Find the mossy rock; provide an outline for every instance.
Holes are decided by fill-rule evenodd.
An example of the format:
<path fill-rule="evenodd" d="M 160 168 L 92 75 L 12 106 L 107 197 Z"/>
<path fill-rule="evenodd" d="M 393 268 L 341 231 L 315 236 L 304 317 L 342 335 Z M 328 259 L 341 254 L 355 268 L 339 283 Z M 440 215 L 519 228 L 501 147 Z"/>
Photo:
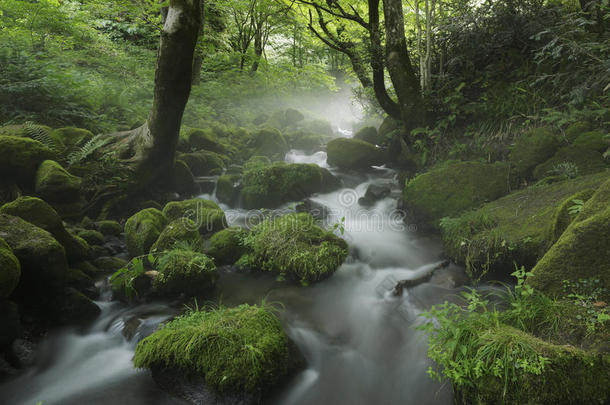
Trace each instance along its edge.
<path fill-rule="evenodd" d="M 68 269 L 66 281 L 67 285 L 81 291 L 94 288 L 94 283 L 93 279 L 82 270 L 72 267 Z M 87 296 L 90 298 L 92 296 Z"/>
<path fill-rule="evenodd" d="M 299 281 L 305 285 L 322 280 L 331 276 L 339 267 L 347 257 L 347 243 L 333 233 L 325 230 L 316 225 L 312 216 L 306 213 L 290 214 L 274 219 L 268 219 L 253 228 L 250 235 L 245 239 L 244 243 L 247 249 L 248 267 L 259 270 L 272 272 L 283 278 Z"/>
<path fill-rule="evenodd" d="M 279 320 L 268 307 L 243 304 L 237 307 L 191 312 L 177 318 L 160 327 L 156 332 L 141 341 L 136 348 L 134 359 L 134 367 L 162 370 L 175 370 L 186 376 L 204 376 L 206 386 L 220 394 L 233 394 L 246 393 L 255 395 L 260 399 L 276 387 L 296 369 L 298 358 Z"/>
<path fill-rule="evenodd" d="M 295 132 L 286 137 L 288 141 L 291 148 L 294 149 L 303 151 L 306 153 L 313 153 L 322 150 L 323 146 L 327 139 L 325 136 L 318 134 L 302 131 L 298 131 L 300 132 Z"/>
<path fill-rule="evenodd" d="M 226 174 L 219 177 L 216 184 L 216 198 L 221 202 L 230 205 L 234 205 L 238 200 L 241 189 L 241 174 Z"/>
<path fill-rule="evenodd" d="M 254 169 L 258 169 L 262 167 L 269 166 L 273 163 L 271 161 L 268 157 L 264 156 L 252 156 L 244 163 L 243 168 L 243 172 Z"/>
<path fill-rule="evenodd" d="M 380 143 L 377 131 L 375 127 L 370 126 L 362 128 L 355 133 L 353 137 L 355 139 L 361 140 L 375 145 Z"/>
<path fill-rule="evenodd" d="M 285 119 L 286 124 L 289 126 L 293 126 L 304 120 L 305 116 L 299 111 L 295 109 L 291 108 L 287 108 L 284 113 Z"/>
<path fill-rule="evenodd" d="M 21 336 L 22 330 L 19 310 L 17 304 L 8 300 L 0 298 L 0 323 L 3 327 L 0 327 L 0 348 L 8 347 L 15 339 Z"/>
<path fill-rule="evenodd" d="M 304 122 L 300 125 L 302 129 L 310 132 L 319 134 L 330 137 L 334 136 L 334 130 L 332 125 L 329 121 L 322 119 L 314 119 L 312 120 L 308 120 Z"/>
<path fill-rule="evenodd" d="M 273 208 L 290 201 L 297 201 L 318 192 L 328 192 L 340 187 L 340 181 L 327 170 L 314 164 L 289 164 L 281 162 L 277 162 L 271 165 L 245 171 L 242 181 L 241 200 L 244 207 L 249 209 L 262 208 Z"/>
<path fill-rule="evenodd" d="M 37 169 L 43 161 L 54 157 L 53 151 L 38 141 L 23 137 L 5 136 L 0 136 L 0 176 L 6 179 L 12 179 L 18 183 L 29 186 L 34 184 Z"/>
<path fill-rule="evenodd" d="M 571 143 L 579 136 L 584 133 L 592 130 L 591 123 L 582 121 L 574 123 L 567 127 L 564 133 L 567 140 Z"/>
<path fill-rule="evenodd" d="M 327 145 L 327 161 L 329 165 L 345 169 L 362 170 L 368 170 L 372 166 L 382 165 L 384 162 L 384 154 L 372 144 L 358 139 L 337 138 L 330 141 Z"/>
<path fill-rule="evenodd" d="M 553 224 L 555 212 L 566 199 L 575 194 L 588 189 L 595 189 L 608 178 L 603 174 L 597 174 L 542 186 L 533 186 L 513 193 L 489 203 L 474 211 L 466 212 L 457 217 L 443 219 L 440 225 L 445 253 L 457 263 L 465 265 L 467 272 L 472 279 L 477 279 L 489 272 L 498 278 L 506 277 L 515 270 L 515 264 L 531 269 L 544 254 L 550 245 L 551 228 Z"/>
<path fill-rule="evenodd" d="M 481 344 L 512 347 L 514 351 L 527 351 L 547 359 L 547 363 L 539 374 L 529 373 L 518 373 L 514 380 L 509 380 L 506 387 L 502 377 L 483 377 L 473 381 L 455 394 L 463 403 L 472 404 L 556 404 L 560 405 L 583 404 L 602 404 L 610 402 L 610 357 L 587 351 L 568 345 L 556 345 L 509 326 L 501 325 L 499 327 L 481 332 L 478 337 Z"/>
<path fill-rule="evenodd" d="M 595 189 L 587 189 L 578 192 L 564 200 L 562 204 L 557 207 L 553 216 L 550 232 L 549 241 L 549 247 L 556 242 L 578 214 L 571 214 L 570 209 L 576 205 L 576 201 L 581 201 L 585 202 L 590 199 L 595 192 Z"/>
<path fill-rule="evenodd" d="M 179 244 L 186 244 L 196 250 L 203 250 L 203 240 L 199 232 L 199 227 L 197 223 L 185 217 L 181 217 L 169 223 L 161 233 L 156 241 L 152 246 L 150 250 L 151 253 L 157 253 L 173 249 Z"/>
<path fill-rule="evenodd" d="M 99 231 L 105 236 L 114 236 L 119 237 L 123 231 L 123 227 L 117 221 L 111 220 L 102 220 L 104 221 L 99 221 L 95 223 L 95 225 Z"/>
<path fill-rule="evenodd" d="M 187 164 L 181 160 L 177 160 L 174 165 L 172 176 L 171 185 L 171 189 L 181 195 L 185 195 L 189 196 L 198 193 L 199 191 L 198 185 L 196 184 L 194 176 L 191 170 Z"/>
<path fill-rule="evenodd" d="M 188 141 L 188 145 L 191 151 L 204 150 L 211 151 L 219 153 L 225 153 L 225 149 L 212 129 L 193 129 L 187 132 L 185 137 Z"/>
<path fill-rule="evenodd" d="M 527 280 L 532 286 L 548 294 L 557 295 L 562 293 L 563 280 L 576 281 L 580 279 L 598 279 L 604 288 L 610 290 L 610 236 L 610 179 L 601 186 L 585 205 L 579 215 L 568 227 L 557 241 L 536 265 L 532 271 L 533 275 Z"/>
<path fill-rule="evenodd" d="M 565 170 L 561 167 L 567 163 L 576 167 L 576 173 L 571 175 L 585 175 L 599 172 L 607 169 L 608 166 L 600 153 L 596 151 L 583 146 L 568 146 L 560 149 L 549 159 L 535 168 L 532 176 L 536 179 L 541 179 L 549 175 L 556 174 L 562 174 Z"/>
<path fill-rule="evenodd" d="M 73 151 L 78 147 L 82 147 L 86 143 L 94 137 L 93 133 L 85 129 L 78 128 L 72 127 L 65 127 L 54 130 L 51 134 L 52 137 L 63 146 L 66 152 L 69 153 Z"/>
<path fill-rule="evenodd" d="M 60 305 L 59 318 L 61 322 L 66 324 L 87 322 L 95 319 L 101 313 L 101 309 L 88 297 L 76 289 L 68 286 L 64 291 L 62 295 L 62 301 Z"/>
<path fill-rule="evenodd" d="M 0 209 L 0 213 L 19 217 L 32 224 L 49 232 L 65 249 L 66 255 L 70 263 L 74 263 L 85 260 L 90 256 L 89 246 L 87 242 L 79 237 L 73 235 L 66 230 L 59 215 L 51 206 L 41 199 L 34 197 L 24 197 L 19 198 L 12 202 L 4 205 Z"/>
<path fill-rule="evenodd" d="M 210 256 L 214 258 L 216 264 L 221 265 L 227 265 L 234 264 L 242 255 L 246 253 L 246 249 L 242 242 L 242 241 L 249 231 L 238 227 L 230 227 L 214 234 L 210 239 L 210 245 L 206 253 Z"/>
<path fill-rule="evenodd" d="M 30 306 L 36 307 L 40 312 L 55 310 L 54 304 L 58 297 L 58 291 L 65 285 L 68 267 L 64 249 L 58 241 L 48 232 L 18 217 L 4 214 L 0 214 L 0 236 L 10 247 L 21 264 L 21 277 L 17 288 L 13 293 L 13 297 L 19 302 L 27 301 Z M 33 296 L 37 299 L 35 303 L 31 301 Z"/>
<path fill-rule="evenodd" d="M 21 275 L 21 267 L 19 261 L 12 251 L 8 244 L 4 240 L 0 238 L 0 299 L 8 298 L 17 286 Z"/>
<path fill-rule="evenodd" d="M 128 219 L 125 224 L 125 240 L 129 254 L 133 257 L 139 256 L 147 254 L 154 243 L 156 242 L 167 223 L 165 215 L 160 211 L 154 208 L 149 208 L 140 211 Z"/>
<path fill-rule="evenodd" d="M 551 131 L 545 128 L 536 128 L 524 134 L 516 140 L 515 144 L 511 150 L 509 160 L 513 169 L 518 176 L 522 178 L 530 178 L 535 167 L 552 157 L 560 146 L 558 141 Z"/>
<path fill-rule="evenodd" d="M 248 148 L 252 151 L 251 156 L 263 156 L 267 157 L 273 161 L 283 160 L 288 149 L 287 142 L 279 130 L 271 128 L 264 128 L 254 133 L 248 144 Z"/>
<path fill-rule="evenodd" d="M 100 256 L 93 260 L 93 265 L 98 269 L 107 272 L 114 272 L 123 267 L 127 265 L 128 261 L 124 259 L 114 256 Z"/>
<path fill-rule="evenodd" d="M 610 145 L 610 134 L 605 134 L 601 132 L 597 131 L 593 131 L 589 132 L 583 133 L 576 138 L 573 142 L 574 145 L 582 146 L 596 151 L 602 153 L 606 151 Z"/>
<path fill-rule="evenodd" d="M 77 233 L 77 234 L 80 238 L 84 239 L 88 244 L 100 246 L 104 244 L 104 235 L 100 232 L 93 230 L 82 230 Z"/>
<path fill-rule="evenodd" d="M 199 176 L 216 175 L 221 174 L 226 166 L 227 157 L 211 151 L 202 150 L 200 151 L 192 152 L 179 155 L 179 159 L 185 162 L 195 176 Z"/>
<path fill-rule="evenodd" d="M 491 164 L 476 162 L 456 162 L 430 171 L 420 175 L 407 182 L 403 194 L 404 207 L 411 219 L 424 227 L 437 229 L 439 220 L 444 217 L 455 216 L 467 210 L 479 207 L 486 202 L 492 201 L 508 193 L 509 189 L 508 181 L 509 171 L 505 164 Z"/>
<path fill-rule="evenodd" d="M 160 296 L 169 297 L 174 297 L 184 294 L 187 296 L 196 296 L 201 297 L 213 289 L 218 278 L 218 273 L 213 260 L 209 257 L 202 253 L 189 250 L 177 249 L 173 249 L 159 256 L 155 261 L 158 274 L 153 278 L 152 287 L 154 292 Z"/>
<path fill-rule="evenodd" d="M 45 160 L 37 170 L 35 188 L 36 194 L 46 201 L 53 203 L 64 203 L 71 202 L 80 198 L 81 179 L 68 173 L 63 167 L 56 162 L 51 160 Z"/>
<path fill-rule="evenodd" d="M 181 201 L 169 202 L 163 209 L 163 213 L 169 221 L 174 221 L 178 219 L 185 218 L 192 220 L 197 224 L 200 232 L 205 234 L 223 229 L 226 225 L 226 218 L 221 208 L 214 201 L 197 198 Z"/>

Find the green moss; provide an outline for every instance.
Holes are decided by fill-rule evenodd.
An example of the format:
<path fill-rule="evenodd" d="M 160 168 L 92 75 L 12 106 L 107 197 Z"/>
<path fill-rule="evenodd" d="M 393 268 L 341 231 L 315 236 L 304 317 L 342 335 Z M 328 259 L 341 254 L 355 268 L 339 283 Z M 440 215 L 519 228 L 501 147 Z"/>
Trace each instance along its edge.
<path fill-rule="evenodd" d="M 40 164 L 47 159 L 51 159 L 54 155 L 50 149 L 38 141 L 23 137 L 5 136 L 0 136 L 0 175 L 5 178 L 17 180 L 15 181 L 29 185 L 34 183 L 35 173 Z"/>
<path fill-rule="evenodd" d="M 183 217 L 170 222 L 161 233 L 156 241 L 152 246 L 150 250 L 151 253 L 161 252 L 173 249 L 178 244 L 183 244 L 185 243 L 197 250 L 201 250 L 203 247 L 203 240 L 200 234 L 198 225 L 193 221 L 187 218 Z"/>
<path fill-rule="evenodd" d="M 307 153 L 311 153 L 316 152 L 321 150 L 327 138 L 323 135 L 307 132 L 302 131 L 298 131 L 293 133 L 286 137 L 289 141 L 291 148 L 304 151 Z"/>
<path fill-rule="evenodd" d="M 167 224 L 167 220 L 164 214 L 160 211 L 154 208 L 149 208 L 140 211 L 128 219 L 125 224 L 125 240 L 129 254 L 133 257 L 147 254 Z"/>
<path fill-rule="evenodd" d="M 358 139 L 336 138 L 329 142 L 327 145 L 328 164 L 341 168 L 357 170 L 366 170 L 373 166 L 382 165 L 384 161 L 383 153 L 373 145 L 367 142 Z"/>
<path fill-rule="evenodd" d="M 554 174 L 557 170 L 561 168 L 560 165 L 566 162 L 573 164 L 577 169 L 577 175 L 585 175 L 599 172 L 604 170 L 608 167 L 602 155 L 598 152 L 583 146 L 568 146 L 560 149 L 549 159 L 535 168 L 532 176 L 536 179 L 541 179 L 550 174 Z"/>
<path fill-rule="evenodd" d="M 376 127 L 365 127 L 362 128 L 354 134 L 353 138 L 361 140 L 375 145 L 380 143 Z"/>
<path fill-rule="evenodd" d="M 585 202 L 591 198 L 595 191 L 594 188 L 580 191 L 564 200 L 562 204 L 557 207 L 553 216 L 550 230 L 549 243 L 549 247 L 557 241 L 570 224 L 577 214 L 570 213 L 570 209 L 576 205 L 575 201 L 581 201 Z"/>
<path fill-rule="evenodd" d="M 225 153 L 225 149 L 219 140 L 217 134 L 215 134 L 213 129 L 209 128 L 204 129 L 193 129 L 186 132 L 185 137 L 188 141 L 188 145 L 191 151 L 204 150 L 211 151 L 219 153 Z"/>
<path fill-rule="evenodd" d="M 591 124 L 588 122 L 577 122 L 570 125 L 565 131 L 565 136 L 570 143 L 574 141 L 577 137 L 583 133 L 591 131 Z"/>
<path fill-rule="evenodd" d="M 602 174 L 597 174 L 542 186 L 531 187 L 510 194 L 495 201 L 485 204 L 479 209 L 472 212 L 467 212 L 457 217 L 444 219 L 440 225 L 445 251 L 450 258 L 460 264 L 465 264 L 471 277 L 476 280 L 489 269 L 498 274 L 510 274 L 514 269 L 514 263 L 531 268 L 545 252 L 549 245 L 550 230 L 556 209 L 569 197 L 581 191 L 597 187 L 608 177 Z"/>
<path fill-rule="evenodd" d="M 238 227 L 231 227 L 216 233 L 210 238 L 210 246 L 206 253 L 215 259 L 215 262 L 219 265 L 229 265 L 234 263 L 246 252 L 246 248 L 243 246 L 242 239 L 249 233 L 246 230 Z"/>
<path fill-rule="evenodd" d="M 21 273 L 21 267 L 19 261 L 15 256 L 9 246 L 4 240 L 0 238 L 0 300 L 9 297 L 18 284 Z"/>
<path fill-rule="evenodd" d="M 537 128 L 529 131 L 519 138 L 517 140 L 511 151 L 509 160 L 517 175 L 524 178 L 529 178 L 534 168 L 552 157 L 555 152 L 559 147 L 559 142 L 547 128 Z"/>
<path fill-rule="evenodd" d="M 269 391 L 291 372 L 295 362 L 295 356 L 291 354 L 288 339 L 282 328 L 281 323 L 268 307 L 244 305 L 233 308 L 220 308 L 215 310 L 191 312 L 177 318 L 163 326 L 156 332 L 141 341 L 136 348 L 133 364 L 138 368 L 146 368 L 173 369 L 188 375 L 204 376 L 207 385 L 215 391 L 222 393 L 245 392 L 255 394 L 262 394 Z"/>
<path fill-rule="evenodd" d="M 508 181 L 509 175 L 507 166 L 500 164 L 490 164 L 475 162 L 458 162 L 441 167 L 420 175 L 407 182 L 403 194 L 404 207 L 413 220 L 425 227 L 437 228 L 439 219 L 448 216 L 455 216 L 464 211 L 475 208 L 488 201 L 492 201 L 508 193 L 509 189 Z"/>
<path fill-rule="evenodd" d="M 239 174 L 226 174 L 219 177 L 217 181 L 216 188 L 216 196 L 220 202 L 231 205 L 235 204 L 237 202 L 241 188 L 241 180 L 242 176 Z"/>
<path fill-rule="evenodd" d="M 185 162 L 195 176 L 219 175 L 224 169 L 226 167 L 227 157 L 211 151 L 202 150 L 195 152 L 187 153 L 179 155 L 179 159 Z"/>
<path fill-rule="evenodd" d="M 596 279 L 600 280 L 604 288 L 610 289 L 610 237 L 610 208 L 607 197 L 610 192 L 610 181 L 608 181 L 590 198 L 591 206 L 596 206 L 599 210 L 593 214 L 590 206 L 586 212 L 584 207 L 580 214 L 567 228 L 559 239 L 542 258 L 536 265 L 532 271 L 533 275 L 529 280 L 530 284 L 534 287 L 549 294 L 556 295 L 562 293 L 563 280 Z M 601 199 L 606 206 L 598 206 Z M 585 207 L 590 203 L 586 202 Z"/>
<path fill-rule="evenodd" d="M 592 131 L 583 133 L 576 138 L 573 142 L 573 144 L 585 147 L 589 149 L 595 150 L 601 153 L 606 151 L 610 145 L 610 135 L 600 132 L 596 131 Z"/>
<path fill-rule="evenodd" d="M 80 237 L 85 240 L 88 244 L 93 245 L 97 245 L 99 246 L 104 244 L 104 235 L 100 232 L 93 230 L 81 230 L 76 234 Z"/>
<path fill-rule="evenodd" d="M 248 145 L 252 152 L 250 156 L 265 156 L 272 160 L 283 160 L 285 155 L 288 150 L 288 146 L 282 134 L 278 130 L 270 128 L 265 128 L 254 133 Z"/>
<path fill-rule="evenodd" d="M 248 248 L 249 267 L 278 274 L 280 278 L 287 278 L 299 281 L 303 284 L 307 284 L 325 279 L 333 274 L 343 262 L 347 256 L 347 245 L 344 240 L 316 225 L 312 216 L 305 213 L 290 214 L 274 219 L 267 219 L 252 229 L 251 233 L 244 239 L 244 245 Z"/>
<path fill-rule="evenodd" d="M 155 261 L 159 273 L 155 276 L 152 284 L 154 291 L 163 296 L 176 296 L 182 294 L 189 296 L 200 296 L 214 288 L 218 275 L 213 260 L 204 254 L 190 250 L 174 249 L 161 254 Z"/>
<path fill-rule="evenodd" d="M 244 171 L 261 168 L 265 166 L 268 166 L 272 164 L 271 160 L 268 157 L 264 156 L 252 156 L 244 163 L 243 168 Z"/>
<path fill-rule="evenodd" d="M 94 137 L 93 133 L 85 129 L 78 128 L 72 127 L 65 127 L 54 130 L 51 135 L 56 141 L 63 145 L 66 152 L 69 153 L 77 148 L 82 146 Z"/>
<path fill-rule="evenodd" d="M 245 171 L 242 181 L 242 188 L 241 192 L 242 202 L 245 208 L 273 208 L 286 202 L 299 200 L 317 192 L 323 192 L 332 190 L 340 186 L 340 182 L 327 170 L 314 164 L 289 164 L 281 162 L 277 162 L 271 165 Z"/>
<path fill-rule="evenodd" d="M 56 162 L 51 160 L 45 160 L 40 166 L 36 174 L 36 178 L 35 189 L 37 194 L 46 201 L 61 203 L 71 202 L 79 199 L 81 183 L 81 179 L 68 173 L 63 167 Z"/>
<path fill-rule="evenodd" d="M 115 272 L 117 270 L 127 265 L 128 262 L 125 260 L 115 256 L 102 256 L 92 260 L 95 267 L 103 271 Z"/>
<path fill-rule="evenodd" d="M 95 225 L 102 234 L 106 236 L 120 236 L 124 228 L 116 221 L 110 220 L 104 220 L 95 223 Z"/>
<path fill-rule="evenodd" d="M 72 263 L 78 262 L 87 259 L 90 255 L 88 243 L 81 239 L 71 234 L 66 230 L 60 217 L 56 211 L 48 204 L 44 201 L 35 197 L 20 197 L 14 201 L 5 205 L 0 208 L 0 213 L 6 214 L 19 217 L 38 227 L 50 232 L 53 236 L 65 249 L 68 260 Z"/>
<path fill-rule="evenodd" d="M 163 213 L 168 220 L 173 221 L 182 218 L 187 218 L 195 222 L 198 226 L 199 231 L 203 234 L 220 230 L 226 226 L 226 218 L 221 208 L 214 202 L 210 200 L 197 198 L 187 200 L 168 203 L 163 209 Z"/>

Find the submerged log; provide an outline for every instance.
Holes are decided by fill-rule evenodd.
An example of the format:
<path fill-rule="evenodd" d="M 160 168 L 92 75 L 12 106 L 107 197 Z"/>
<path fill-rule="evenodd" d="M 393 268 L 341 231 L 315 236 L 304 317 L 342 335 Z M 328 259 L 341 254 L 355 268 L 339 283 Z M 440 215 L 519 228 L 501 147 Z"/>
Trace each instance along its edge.
<path fill-rule="evenodd" d="M 392 296 L 401 296 L 405 288 L 412 288 L 419 285 L 429 281 L 435 271 L 449 266 L 450 262 L 449 260 L 445 260 L 430 270 L 420 275 L 416 278 L 412 279 L 407 279 L 398 281 L 392 290 Z"/>

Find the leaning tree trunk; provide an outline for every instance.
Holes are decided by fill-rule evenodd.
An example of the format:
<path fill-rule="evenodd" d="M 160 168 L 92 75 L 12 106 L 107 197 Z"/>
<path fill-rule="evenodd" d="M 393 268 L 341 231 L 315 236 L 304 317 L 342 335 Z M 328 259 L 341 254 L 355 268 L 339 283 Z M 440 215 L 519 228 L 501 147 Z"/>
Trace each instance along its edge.
<path fill-rule="evenodd" d="M 117 135 L 121 139 L 121 158 L 126 158 L 135 168 L 140 177 L 139 181 L 145 185 L 173 171 L 175 152 L 183 113 L 190 94 L 192 80 L 193 58 L 201 23 L 201 13 L 200 0 L 170 0 L 167 16 L 162 30 L 156 65 L 153 105 L 147 121 L 140 127 Z"/>
<path fill-rule="evenodd" d="M 407 129 L 412 129 L 420 124 L 423 120 L 423 106 L 420 85 L 410 60 L 406 45 L 402 4 L 402 0 L 383 0 L 386 32 L 386 62 L 388 71 L 398 99 L 402 119 Z"/>

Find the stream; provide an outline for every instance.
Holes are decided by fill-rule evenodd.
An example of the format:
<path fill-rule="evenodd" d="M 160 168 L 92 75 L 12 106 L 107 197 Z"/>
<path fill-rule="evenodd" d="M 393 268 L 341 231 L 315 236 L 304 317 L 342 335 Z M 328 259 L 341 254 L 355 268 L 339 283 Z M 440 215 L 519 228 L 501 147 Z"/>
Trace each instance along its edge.
<path fill-rule="evenodd" d="M 405 224 L 397 208 L 398 188 L 394 171 L 379 167 L 372 173 L 357 176 L 334 171 L 343 180 L 345 188 L 326 194 L 315 195 L 311 200 L 328 207 L 327 227 L 340 222 L 350 247 L 350 257 L 330 279 L 308 288 L 278 282 L 269 274 L 246 274 L 222 267 L 215 300 L 227 305 L 258 303 L 264 298 L 268 301 L 282 303 L 285 307 L 281 317 L 287 332 L 299 347 L 307 362 L 307 367 L 293 378 L 269 403 L 281 405 L 314 404 L 452 404 L 451 387 L 434 381 L 426 374 L 431 362 L 427 359 L 425 337 L 415 328 L 421 320 L 418 313 L 455 295 L 454 281 L 460 277 L 460 269 L 451 266 L 435 274 L 430 281 L 405 291 L 401 297 L 393 297 L 389 292 L 398 280 L 412 278 L 421 272 L 428 272 L 439 264 L 441 256 L 440 241 L 417 234 L 412 226 Z M 34 366 L 18 377 L 0 386 L 0 404 L 34 405 L 41 401 L 46 405 L 63 404 L 180 404 L 184 403 L 164 393 L 157 387 L 147 371 L 134 370 L 131 361 L 136 343 L 182 309 L 169 303 L 159 302 L 129 307 L 111 300 L 106 281 L 99 281 L 101 316 L 90 326 L 56 332 L 41 343 Z M 393 185 L 394 189 L 390 196 L 365 209 L 357 203 L 372 183 Z M 291 150 L 285 157 L 288 162 L 317 164 L 326 168 L 326 152 L 311 154 Z M 251 213 L 222 205 L 230 224 L 243 224 L 249 222 Z M 215 199 L 213 192 L 200 197 Z M 280 208 L 291 210 L 292 204 Z"/>

